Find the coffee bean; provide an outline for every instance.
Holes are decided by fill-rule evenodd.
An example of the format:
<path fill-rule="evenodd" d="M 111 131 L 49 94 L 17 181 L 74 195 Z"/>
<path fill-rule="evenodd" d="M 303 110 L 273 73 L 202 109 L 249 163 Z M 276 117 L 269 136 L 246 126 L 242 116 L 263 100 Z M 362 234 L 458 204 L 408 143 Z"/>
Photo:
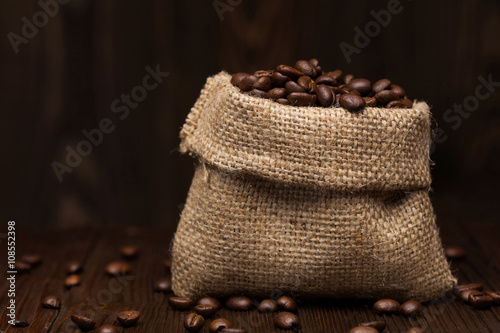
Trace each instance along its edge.
<path fill-rule="evenodd" d="M 169 270 L 170 270 L 172 266 L 172 260 L 170 259 L 165 259 L 164 261 L 164 265 L 168 271 Z"/>
<path fill-rule="evenodd" d="M 309 60 L 309 64 L 314 67 L 317 68 L 319 65 L 319 60 L 315 58 L 313 58 Z"/>
<path fill-rule="evenodd" d="M 288 81 L 285 85 L 286 93 L 289 94 L 290 94 L 294 92 L 304 92 L 306 91 L 295 82 L 292 81 Z"/>
<path fill-rule="evenodd" d="M 406 332 L 407 333 L 425 333 L 426 331 L 425 329 L 418 327 L 413 327 L 409 328 Z"/>
<path fill-rule="evenodd" d="M 351 74 L 347 74 L 344 78 L 344 83 L 345 85 L 349 84 L 350 81 L 354 79 L 354 76 Z"/>
<path fill-rule="evenodd" d="M 136 246 L 123 246 L 122 248 L 121 246 L 120 252 L 123 257 L 129 259 L 131 259 L 136 258 L 139 252 L 139 248 Z"/>
<path fill-rule="evenodd" d="M 233 296 L 233 297 L 228 298 L 225 304 L 227 309 L 241 311 L 246 311 L 252 308 L 253 306 L 251 299 L 245 296 Z"/>
<path fill-rule="evenodd" d="M 74 261 L 70 261 L 67 266 L 66 270 L 68 274 L 76 274 L 81 272 L 82 270 L 82 266 L 80 261 L 76 261 L 76 260 Z"/>
<path fill-rule="evenodd" d="M 97 329 L 97 333 L 116 333 L 118 332 L 116 328 L 112 325 L 107 324 L 107 325 L 100 326 L 98 330 Z"/>
<path fill-rule="evenodd" d="M 280 98 L 275 101 L 278 103 L 284 105 L 290 105 L 290 103 L 287 99 L 281 98 Z"/>
<path fill-rule="evenodd" d="M 27 321 L 21 320 L 15 320 L 13 326 L 16 327 L 25 327 L 29 326 L 29 323 Z"/>
<path fill-rule="evenodd" d="M 486 291 L 485 294 L 493 299 L 493 304 L 496 305 L 500 305 L 500 292 L 498 291 Z"/>
<path fill-rule="evenodd" d="M 358 110 L 362 108 L 366 105 L 365 102 L 363 98 L 357 95 L 349 93 L 350 94 L 342 94 L 339 99 L 340 104 L 346 109 L 349 111 L 353 111 Z"/>
<path fill-rule="evenodd" d="M 389 108 L 404 108 L 406 107 L 404 102 L 401 100 L 395 100 L 388 103 L 387 103 L 386 107 Z"/>
<path fill-rule="evenodd" d="M 33 267 L 41 263 L 42 259 L 40 255 L 36 254 L 28 254 L 21 257 L 21 261 L 29 264 Z"/>
<path fill-rule="evenodd" d="M 263 98 L 267 98 L 267 93 L 264 91 L 257 89 L 252 89 L 249 93 L 249 95 L 258 97 Z"/>
<path fill-rule="evenodd" d="M 247 330 L 240 328 L 225 328 L 220 331 L 222 333 L 247 333 Z"/>
<path fill-rule="evenodd" d="M 211 297 L 205 297 L 198 300 L 197 305 L 208 305 L 216 307 L 218 309 L 222 308 L 221 307 L 221 303 L 218 299 Z"/>
<path fill-rule="evenodd" d="M 406 94 L 404 89 L 398 85 L 392 84 L 391 83 L 390 88 L 394 93 L 396 93 L 399 98 L 401 98 L 405 97 Z"/>
<path fill-rule="evenodd" d="M 364 100 L 367 107 L 375 107 L 377 103 L 376 99 L 373 97 L 363 97 L 363 101 Z"/>
<path fill-rule="evenodd" d="M 205 320 L 202 316 L 194 312 L 192 312 L 187 314 L 184 318 L 184 327 L 187 331 L 191 332 L 195 332 L 199 331 L 203 328 Z"/>
<path fill-rule="evenodd" d="M 257 78 L 266 77 L 271 78 L 274 72 L 274 70 L 257 70 L 259 71 L 255 71 L 253 75 L 257 77 Z"/>
<path fill-rule="evenodd" d="M 342 70 L 336 70 L 334 71 L 328 72 L 327 75 L 331 76 L 331 77 L 337 81 L 338 81 L 341 76 L 342 76 L 343 72 Z"/>
<path fill-rule="evenodd" d="M 419 302 L 415 300 L 409 300 L 400 305 L 400 313 L 406 316 L 414 316 L 422 312 L 423 308 L 422 304 Z"/>
<path fill-rule="evenodd" d="M 279 88 L 274 88 L 268 91 L 267 96 L 267 98 L 275 100 L 286 96 L 286 90 L 285 88 L 281 88 L 277 87 Z"/>
<path fill-rule="evenodd" d="M 168 293 L 172 291 L 171 286 L 172 288 L 172 283 L 170 278 L 163 278 L 161 279 L 156 281 L 154 285 L 154 291 L 165 293 Z"/>
<path fill-rule="evenodd" d="M 21 274 L 29 272 L 31 269 L 31 265 L 28 263 L 27 263 L 20 261 L 16 261 L 14 264 L 14 270 L 18 272 L 17 273 Z"/>
<path fill-rule="evenodd" d="M 474 295 L 472 292 L 469 296 L 469 300 L 468 303 L 472 305 L 475 308 L 480 309 L 489 308 L 493 303 L 493 298 L 489 296 L 485 295 Z"/>
<path fill-rule="evenodd" d="M 286 76 L 292 80 L 296 80 L 301 76 L 305 74 L 293 67 L 285 65 L 279 65 L 275 70 Z"/>
<path fill-rule="evenodd" d="M 298 307 L 297 303 L 292 297 L 286 296 L 282 296 L 278 298 L 276 302 L 280 308 L 290 312 L 296 312 L 298 311 Z"/>
<path fill-rule="evenodd" d="M 457 296 L 463 291 L 473 289 L 477 290 L 482 291 L 484 286 L 483 285 L 482 283 L 468 283 L 470 284 L 456 285 L 454 288 L 454 292 Z"/>
<path fill-rule="evenodd" d="M 357 326 L 349 330 L 349 333 L 377 333 L 380 332 L 376 329 L 372 327 L 361 326 Z"/>
<path fill-rule="evenodd" d="M 287 96 L 287 98 L 291 105 L 300 106 L 311 106 L 315 104 L 316 102 L 317 97 L 314 95 L 309 94 L 304 92 L 293 92 Z"/>
<path fill-rule="evenodd" d="M 382 332 L 386 327 L 386 323 L 383 321 L 372 321 L 370 322 L 364 322 L 359 324 L 359 326 L 371 327 L 374 328 L 380 332 Z"/>
<path fill-rule="evenodd" d="M 300 60 L 296 62 L 295 67 L 297 70 L 301 72 L 305 75 L 311 77 L 315 77 L 316 75 L 316 71 L 315 67 L 305 60 Z"/>
<path fill-rule="evenodd" d="M 219 318 L 212 321 L 209 326 L 209 332 L 212 333 L 217 333 L 221 331 L 222 329 L 231 327 L 230 321 L 224 318 Z"/>
<path fill-rule="evenodd" d="M 233 75 L 230 82 L 234 85 L 234 86 L 239 87 L 239 85 L 243 78 L 249 75 L 248 73 L 247 73 L 240 72 Z"/>
<path fill-rule="evenodd" d="M 270 78 L 268 77 L 261 77 L 257 79 L 257 81 L 253 84 L 252 88 L 254 89 L 258 89 L 266 92 L 270 90 L 272 86 L 272 83 Z"/>
<path fill-rule="evenodd" d="M 359 79 L 353 79 L 348 83 L 346 83 L 346 87 L 349 89 L 358 91 L 361 95 L 366 95 L 370 93 L 372 89 L 372 86 L 370 81 L 366 79 L 362 78 L 357 78 Z"/>
<path fill-rule="evenodd" d="M 317 93 L 316 91 L 317 97 L 317 101 L 324 107 L 328 107 L 332 105 L 335 99 L 335 95 L 332 89 L 325 85 L 320 85 L 318 86 L 317 87 Z"/>
<path fill-rule="evenodd" d="M 406 108 L 411 108 L 413 106 L 413 102 L 406 97 L 405 96 L 403 100 L 403 104 L 404 104 Z"/>
<path fill-rule="evenodd" d="M 392 299 L 382 299 L 374 303 L 373 308 L 374 311 L 379 314 L 389 314 L 398 313 L 400 308 L 400 303 Z"/>
<path fill-rule="evenodd" d="M 328 75 L 322 75 L 317 78 L 316 77 L 315 83 L 318 85 L 323 84 L 331 86 L 333 86 L 337 84 L 337 81 L 330 76 Z"/>
<path fill-rule="evenodd" d="M 276 71 L 272 74 L 271 79 L 271 80 L 274 86 L 277 87 L 284 87 L 287 81 L 288 82 L 290 79 L 285 75 L 283 75 L 283 74 Z"/>
<path fill-rule="evenodd" d="M 60 299 L 55 296 L 49 295 L 50 296 L 46 296 L 42 301 L 42 305 L 44 308 L 55 309 L 60 309 L 61 307 L 61 303 Z"/>
<path fill-rule="evenodd" d="M 205 317 L 209 317 L 216 313 L 218 310 L 218 308 L 216 306 L 203 304 L 199 304 L 194 307 L 195 312 Z"/>
<path fill-rule="evenodd" d="M 374 96 L 377 101 L 377 104 L 380 105 L 385 105 L 391 101 L 399 99 L 399 97 L 394 91 L 390 90 L 383 90 L 379 92 Z"/>
<path fill-rule="evenodd" d="M 297 327 L 300 326 L 299 318 L 294 314 L 289 312 L 280 312 L 275 315 L 274 319 L 274 323 L 276 327 L 283 329 L 292 329 Z"/>
<path fill-rule="evenodd" d="M 253 84 L 257 81 L 257 77 L 253 75 L 248 75 L 241 79 L 241 80 L 239 84 L 239 88 L 243 91 L 250 91 L 252 88 Z"/>
<path fill-rule="evenodd" d="M 310 93 L 315 92 L 316 90 L 316 85 L 312 79 L 308 76 L 301 76 L 297 81 L 297 83 L 305 92 Z"/>
<path fill-rule="evenodd" d="M 257 310 L 262 313 L 271 313 L 277 311 L 278 307 L 277 302 L 271 299 L 265 299 L 258 305 Z"/>
<path fill-rule="evenodd" d="M 128 310 L 120 312 L 117 315 L 117 319 L 120 324 L 124 327 L 130 327 L 136 325 L 139 320 L 140 316 L 140 312 L 131 310 Z"/>
<path fill-rule="evenodd" d="M 474 289 L 468 289 L 470 290 L 465 290 L 461 292 L 460 292 L 459 296 L 462 301 L 468 303 L 469 301 L 469 296 L 472 295 L 478 296 L 483 294 L 482 292 Z"/>
<path fill-rule="evenodd" d="M 80 285 L 81 281 L 81 279 L 79 275 L 73 274 L 71 275 L 69 275 L 65 280 L 64 284 L 67 289 L 71 288 L 75 286 Z"/>
<path fill-rule="evenodd" d="M 108 264 L 105 268 L 105 272 L 109 275 L 114 276 L 123 275 L 127 275 L 131 272 L 131 268 L 130 265 L 125 262 L 119 261 L 113 261 Z"/>
<path fill-rule="evenodd" d="M 377 81 L 372 85 L 372 90 L 373 94 L 375 94 L 383 90 L 388 89 L 391 84 L 391 81 L 387 79 L 384 78 Z"/>
<path fill-rule="evenodd" d="M 462 259 L 466 256 L 466 252 L 464 248 L 460 246 L 445 246 L 444 250 L 445 252 L 446 257 L 449 259 Z"/>
<path fill-rule="evenodd" d="M 75 314 L 71 314 L 71 319 L 82 331 L 86 331 L 94 329 L 96 325 L 96 322 L 92 319 L 88 317 L 81 315 Z"/>
<path fill-rule="evenodd" d="M 168 299 L 168 302 L 174 309 L 179 310 L 187 310 L 191 308 L 194 304 L 194 301 L 190 298 L 173 296 Z"/>

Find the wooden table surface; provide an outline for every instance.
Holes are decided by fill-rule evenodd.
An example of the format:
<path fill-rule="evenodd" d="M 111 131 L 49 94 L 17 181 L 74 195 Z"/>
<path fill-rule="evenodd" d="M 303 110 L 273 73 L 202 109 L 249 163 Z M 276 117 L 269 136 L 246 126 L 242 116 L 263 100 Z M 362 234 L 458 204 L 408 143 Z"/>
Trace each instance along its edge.
<path fill-rule="evenodd" d="M 70 319 L 72 313 L 88 314 L 99 324 L 117 324 L 116 313 L 126 309 L 133 309 L 141 312 L 141 318 L 137 326 L 125 329 L 117 326 L 119 332 L 184 332 L 183 317 L 186 312 L 175 311 L 167 304 L 168 295 L 153 292 L 153 282 L 168 275 L 162 261 L 168 257 L 173 229 L 142 229 L 138 227 L 108 228 L 104 229 L 89 227 L 80 229 L 35 231 L 17 230 L 16 238 L 18 259 L 24 254 L 37 253 L 43 257 L 43 262 L 28 273 L 17 276 L 16 290 L 17 318 L 28 321 L 31 326 L 24 328 L 9 327 L 7 320 L 8 288 L 5 277 L 1 279 L 1 307 L 0 332 L 80 332 Z M 371 310 L 372 301 L 334 300 L 300 301 L 298 315 L 301 322 L 301 332 L 346 332 L 361 321 L 384 320 L 387 324 L 386 332 L 404 332 L 411 326 L 427 327 L 428 332 L 500 332 L 500 306 L 478 311 L 452 298 L 444 298 L 426 305 L 422 315 L 412 319 L 401 316 L 379 316 Z M 441 224 L 441 232 L 444 243 L 464 246 L 467 251 L 466 259 L 452 263 L 452 268 L 460 283 L 479 282 L 484 283 L 485 289 L 500 290 L 500 226 L 493 224 L 449 224 Z M 273 314 L 262 314 L 256 311 L 238 312 L 221 309 L 213 318 L 223 317 L 250 332 L 286 332 L 273 328 Z M 138 258 L 130 262 L 133 270 L 130 276 L 115 279 L 104 274 L 104 267 L 109 261 L 120 260 L 119 248 L 124 245 L 137 245 L 141 248 Z M 71 260 L 81 260 L 84 264 L 81 285 L 67 290 L 63 285 L 66 264 Z M 40 304 L 42 298 L 50 294 L 57 295 L 62 301 L 62 308 L 58 310 L 44 309 Z M 6 240 L 1 238 L 2 250 L 2 271 L 6 266 Z M 209 332 L 206 323 L 203 332 Z"/>

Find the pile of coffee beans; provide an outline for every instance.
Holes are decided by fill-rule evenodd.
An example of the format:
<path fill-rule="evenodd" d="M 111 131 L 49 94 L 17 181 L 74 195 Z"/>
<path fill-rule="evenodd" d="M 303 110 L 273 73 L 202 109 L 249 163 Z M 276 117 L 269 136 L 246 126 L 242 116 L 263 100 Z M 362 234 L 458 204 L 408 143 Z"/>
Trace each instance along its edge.
<path fill-rule="evenodd" d="M 455 295 L 461 299 L 464 303 L 478 309 L 484 309 L 489 308 L 494 305 L 500 305 L 500 291 L 483 291 L 484 287 L 482 283 L 470 283 L 468 284 L 458 285 L 454 287 L 454 291 Z"/>
<path fill-rule="evenodd" d="M 343 107 L 350 111 L 358 111 L 366 107 L 411 108 L 413 104 L 406 96 L 405 90 L 401 87 L 384 78 L 373 83 L 369 80 L 364 78 L 356 78 L 351 74 L 343 75 L 342 70 L 328 71 L 323 71 L 317 59 L 297 61 L 294 67 L 286 65 L 280 65 L 274 70 L 258 70 L 252 74 L 240 72 L 232 76 L 231 83 L 238 88 L 245 94 L 273 100 L 280 104 L 298 106 Z"/>

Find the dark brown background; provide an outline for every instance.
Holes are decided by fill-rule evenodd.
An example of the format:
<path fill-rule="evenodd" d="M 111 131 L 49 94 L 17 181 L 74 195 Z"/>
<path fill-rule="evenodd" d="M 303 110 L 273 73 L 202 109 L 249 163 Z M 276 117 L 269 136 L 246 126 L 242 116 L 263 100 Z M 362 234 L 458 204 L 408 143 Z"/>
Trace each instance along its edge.
<path fill-rule="evenodd" d="M 280 63 L 293 64 L 297 59 L 317 57 L 325 69 L 342 68 L 356 75 L 375 79 L 386 77 L 405 87 L 409 97 L 423 99 L 432 105 L 435 119 L 449 138 L 433 152 L 434 202 L 440 220 L 474 220 L 497 221 L 497 215 L 500 159 L 500 90 L 496 91 L 454 131 L 442 118 L 445 110 L 473 95 L 480 75 L 500 82 L 500 2 L 495 0 L 439 1 L 417 1 L 401 0 L 402 13 L 392 16 L 391 23 L 347 64 L 339 46 L 342 41 L 353 44 L 355 26 L 362 28 L 373 19 L 369 11 L 386 9 L 388 1 L 244 1 L 225 13 L 221 21 L 212 1 L 73 0 L 60 6 L 60 10 L 16 55 L 6 36 L 10 31 L 20 35 L 23 15 L 30 19 L 40 8 L 36 1 L 7 0 L 0 2 L 0 31 L 3 37 L 0 44 L 1 158 L 1 220 L 15 219 L 19 224 L 55 226 L 84 224 L 91 220 L 109 223 L 135 223 L 145 225 L 176 223 L 190 183 L 193 161 L 177 153 L 178 133 L 206 78 L 224 69 L 231 72 L 273 68 Z M 100 120 L 107 117 L 112 119 L 117 128 L 70 174 L 65 174 L 63 183 L 59 183 L 51 167 L 53 160 L 64 162 L 66 145 L 75 146 L 83 137 L 81 130 L 96 128 Z M 111 102 L 142 82 L 148 65 L 154 68 L 157 64 L 171 75 L 122 121 L 110 109 Z"/>

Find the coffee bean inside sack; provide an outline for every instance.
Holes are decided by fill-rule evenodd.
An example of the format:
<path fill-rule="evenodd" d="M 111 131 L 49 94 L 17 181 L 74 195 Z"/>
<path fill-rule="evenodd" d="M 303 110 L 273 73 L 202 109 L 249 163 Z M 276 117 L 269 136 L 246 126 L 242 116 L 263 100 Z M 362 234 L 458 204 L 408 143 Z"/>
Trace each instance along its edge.
<path fill-rule="evenodd" d="M 389 80 L 385 78 L 373 82 L 365 78 L 357 78 L 350 74 L 344 74 L 341 70 L 327 71 L 322 69 L 317 59 L 308 60 L 298 60 L 294 66 L 280 65 L 274 70 L 259 70 L 252 74 L 240 72 L 232 76 L 231 83 L 238 88 L 245 94 L 257 97 L 269 99 L 281 104 L 296 106 L 342 107 L 352 112 L 360 111 L 367 107 L 406 108 L 411 108 L 414 104 L 406 95 L 405 91 L 401 86 L 394 84 Z"/>

